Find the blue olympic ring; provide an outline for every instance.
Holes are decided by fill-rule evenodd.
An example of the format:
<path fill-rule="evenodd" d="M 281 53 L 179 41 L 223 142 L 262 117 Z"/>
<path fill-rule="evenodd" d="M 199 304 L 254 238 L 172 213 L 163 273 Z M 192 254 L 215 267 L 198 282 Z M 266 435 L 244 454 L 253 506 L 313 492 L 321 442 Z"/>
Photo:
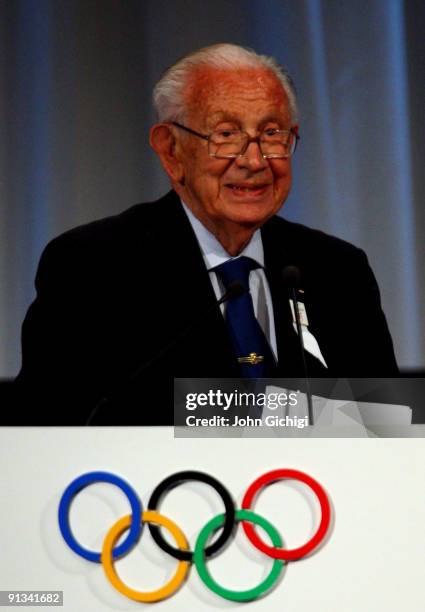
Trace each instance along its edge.
<path fill-rule="evenodd" d="M 113 549 L 113 559 L 116 559 L 128 552 L 138 540 L 141 534 L 142 526 L 140 520 L 143 510 L 141 502 L 137 494 L 128 483 L 116 475 L 106 472 L 99 471 L 97 472 L 90 472 L 82 475 L 71 482 L 64 492 L 60 501 L 58 515 L 60 531 L 67 544 L 74 552 L 88 560 L 94 562 L 101 563 L 101 553 L 86 549 L 77 542 L 71 530 L 69 522 L 69 511 L 72 500 L 81 490 L 90 485 L 99 482 L 104 482 L 112 484 L 116 486 L 122 490 L 129 500 L 132 511 L 132 520 L 128 535 L 120 545 Z"/>

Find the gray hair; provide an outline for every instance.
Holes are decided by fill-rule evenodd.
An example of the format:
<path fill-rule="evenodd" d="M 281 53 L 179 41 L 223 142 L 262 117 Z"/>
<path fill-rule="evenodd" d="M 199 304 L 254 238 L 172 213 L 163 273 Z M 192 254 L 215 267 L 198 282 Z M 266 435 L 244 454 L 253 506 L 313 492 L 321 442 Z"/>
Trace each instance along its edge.
<path fill-rule="evenodd" d="M 186 106 L 185 89 L 194 70 L 200 67 L 222 69 L 237 69 L 243 67 L 269 70 L 281 84 L 288 98 L 290 114 L 292 122 L 296 123 L 298 119 L 298 112 L 295 89 L 292 79 L 286 69 L 281 66 L 273 57 L 257 54 L 254 50 L 233 44 L 221 43 L 202 48 L 183 57 L 165 71 L 153 90 L 153 103 L 159 122 L 180 121 L 185 120 Z"/>

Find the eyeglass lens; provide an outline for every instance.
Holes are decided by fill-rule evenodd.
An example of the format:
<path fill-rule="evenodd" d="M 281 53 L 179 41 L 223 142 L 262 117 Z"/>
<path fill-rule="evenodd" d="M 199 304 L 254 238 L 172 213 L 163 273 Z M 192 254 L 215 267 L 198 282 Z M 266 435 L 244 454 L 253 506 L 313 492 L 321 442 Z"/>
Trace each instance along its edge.
<path fill-rule="evenodd" d="M 209 138 L 209 152 L 211 156 L 228 158 L 240 156 L 244 154 L 250 142 L 254 141 L 258 143 L 263 157 L 278 158 L 282 158 L 289 157 L 293 152 L 295 148 L 296 139 L 294 134 L 289 131 L 267 131 L 257 138 L 251 139 L 247 133 L 236 130 L 232 131 L 228 130 L 214 131 Z"/>

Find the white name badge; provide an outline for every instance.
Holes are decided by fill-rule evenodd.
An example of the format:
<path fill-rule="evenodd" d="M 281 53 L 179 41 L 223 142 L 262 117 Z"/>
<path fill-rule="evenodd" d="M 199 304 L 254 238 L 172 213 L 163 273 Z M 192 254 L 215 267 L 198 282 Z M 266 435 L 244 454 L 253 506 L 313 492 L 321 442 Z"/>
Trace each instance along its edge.
<path fill-rule="evenodd" d="M 308 327 L 309 324 L 305 307 L 305 305 L 302 301 L 298 301 L 298 309 L 300 321 L 301 325 Z M 296 323 L 295 311 L 294 304 L 292 299 L 289 300 L 292 314 L 293 322 L 294 323 Z"/>
<path fill-rule="evenodd" d="M 326 368 L 328 367 L 322 354 L 320 348 L 316 339 L 308 328 L 308 320 L 305 305 L 302 301 L 298 301 L 298 309 L 304 345 L 305 350 L 318 359 Z M 289 299 L 293 321 L 293 326 L 296 333 L 298 333 L 296 324 L 295 311 L 293 300 Z"/>

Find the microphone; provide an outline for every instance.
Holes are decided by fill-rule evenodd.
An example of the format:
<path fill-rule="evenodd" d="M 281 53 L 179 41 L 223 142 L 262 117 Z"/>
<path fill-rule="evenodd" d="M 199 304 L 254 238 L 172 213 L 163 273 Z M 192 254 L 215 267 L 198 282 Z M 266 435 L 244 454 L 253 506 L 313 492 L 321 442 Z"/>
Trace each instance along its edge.
<path fill-rule="evenodd" d="M 314 419 L 310 384 L 305 356 L 305 350 L 301 323 L 300 319 L 297 295 L 297 290 L 300 285 L 301 274 L 299 268 L 293 265 L 287 265 L 282 271 L 282 278 L 285 285 L 289 290 L 290 296 L 292 300 L 294 309 L 297 332 L 299 343 L 305 380 L 309 422 L 310 425 L 314 425 Z"/>
<path fill-rule="evenodd" d="M 120 384 L 116 390 L 105 396 L 98 402 L 87 420 L 86 425 L 90 425 L 97 412 L 101 407 L 106 405 L 113 397 L 117 395 L 119 391 L 122 391 L 137 378 L 163 357 L 173 348 L 185 339 L 186 336 L 198 325 L 218 306 L 228 301 L 236 299 L 245 293 L 246 289 L 241 282 L 235 280 L 230 283 L 225 293 L 217 300 L 212 303 L 206 310 L 202 311 L 200 315 L 193 320 L 162 349 L 148 361 L 140 365 L 127 380 Z"/>
<path fill-rule="evenodd" d="M 295 288 L 295 289 L 299 288 L 301 276 L 300 271 L 298 267 L 291 265 L 287 265 L 282 271 L 282 278 L 285 285 L 289 288 Z"/>

